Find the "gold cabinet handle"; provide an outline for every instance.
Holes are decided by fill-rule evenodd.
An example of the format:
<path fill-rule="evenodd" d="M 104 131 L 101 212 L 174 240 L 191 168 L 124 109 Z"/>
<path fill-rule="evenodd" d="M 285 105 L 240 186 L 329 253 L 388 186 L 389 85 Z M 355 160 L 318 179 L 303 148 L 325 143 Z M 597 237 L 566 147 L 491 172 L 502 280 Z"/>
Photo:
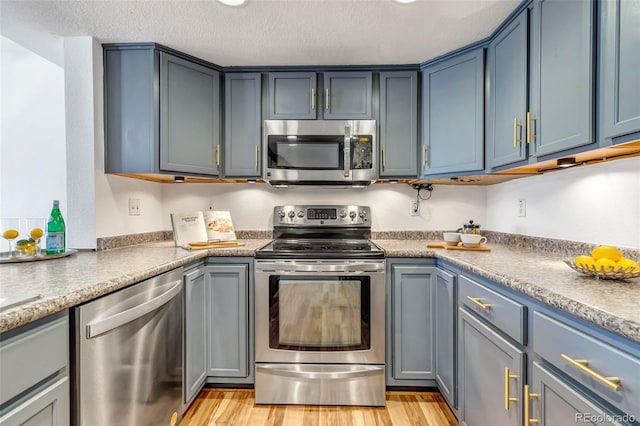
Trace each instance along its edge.
<path fill-rule="evenodd" d="M 604 385 L 615 391 L 620 391 L 622 388 L 621 379 L 617 377 L 606 377 L 601 375 L 589 368 L 589 361 L 582 359 L 573 359 L 568 356 L 564 354 L 561 354 L 561 358 L 566 362 L 594 379 Z"/>
<path fill-rule="evenodd" d="M 488 310 L 491 309 L 491 305 L 489 304 L 482 303 L 479 298 L 474 298 L 470 296 L 467 296 L 467 299 L 473 303 L 477 306 L 484 310 Z"/>
<path fill-rule="evenodd" d="M 383 172 L 386 166 L 385 148 L 384 144 L 381 148 L 381 153 L 382 167 Z"/>
<path fill-rule="evenodd" d="M 216 145 L 215 154 L 216 160 L 216 166 L 219 166 L 220 164 L 220 152 L 219 145 Z"/>
<path fill-rule="evenodd" d="M 259 145 L 256 145 L 256 159 L 255 157 L 256 163 L 255 161 L 256 169 L 260 168 L 259 167 L 259 157 L 260 149 Z"/>
<path fill-rule="evenodd" d="M 329 109 L 329 88 L 325 89 L 325 108 L 328 112 Z"/>
<path fill-rule="evenodd" d="M 539 424 L 539 419 L 530 418 L 531 413 L 530 412 L 530 399 L 536 399 L 540 396 L 535 393 L 531 393 L 529 385 L 525 385 L 524 388 L 524 426 L 529 426 L 532 424 Z"/>
<path fill-rule="evenodd" d="M 427 163 L 427 147 L 424 143 L 423 145 L 423 165 L 424 167 Z"/>
<path fill-rule="evenodd" d="M 531 144 L 531 140 L 536 138 L 536 134 L 532 132 L 532 122 L 536 122 L 536 118 L 529 112 L 527 112 L 527 141 L 526 139 L 527 144 Z"/>
<path fill-rule="evenodd" d="M 506 411 L 509 411 L 510 403 L 517 403 L 517 398 L 510 397 L 510 380 L 517 380 L 519 376 L 510 374 L 510 371 L 508 367 L 506 367 L 504 377 L 504 407 Z"/>
<path fill-rule="evenodd" d="M 513 144 L 514 148 L 517 147 L 517 144 L 522 142 L 522 140 L 520 136 L 519 138 L 520 133 L 519 130 L 522 126 L 522 124 L 518 124 L 517 118 L 518 117 L 514 118 L 514 124 L 513 129 L 514 127 Z"/>
<path fill-rule="evenodd" d="M 315 110 L 316 104 L 316 89 L 314 88 L 312 88 L 311 93 L 311 109 L 314 110 Z"/>

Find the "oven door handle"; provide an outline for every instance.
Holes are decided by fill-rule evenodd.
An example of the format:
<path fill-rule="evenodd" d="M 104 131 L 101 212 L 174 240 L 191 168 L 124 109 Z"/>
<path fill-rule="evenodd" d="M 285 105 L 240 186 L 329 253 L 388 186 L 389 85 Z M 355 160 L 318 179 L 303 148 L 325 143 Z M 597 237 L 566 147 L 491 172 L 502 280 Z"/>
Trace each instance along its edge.
<path fill-rule="evenodd" d="M 360 377 L 379 375 L 383 367 L 379 366 L 361 366 L 358 369 L 346 371 L 302 371 L 289 368 L 283 368 L 278 365 L 268 364 L 263 365 L 256 365 L 256 370 L 268 374 L 275 374 L 279 376 L 283 376 L 308 379 L 331 379 L 336 380 Z"/>
<path fill-rule="evenodd" d="M 350 171 L 351 153 L 350 155 L 351 141 L 351 127 L 346 125 L 345 129 L 344 144 L 343 153 L 344 151 L 344 156 L 343 160 L 344 164 L 344 177 L 349 177 Z"/>
<path fill-rule="evenodd" d="M 350 263 L 346 264 L 342 263 L 330 264 L 304 263 L 289 264 L 269 263 L 262 263 L 256 267 L 259 271 L 288 272 L 364 272 L 384 272 L 384 264 L 382 263 L 377 264 L 367 263 Z"/>

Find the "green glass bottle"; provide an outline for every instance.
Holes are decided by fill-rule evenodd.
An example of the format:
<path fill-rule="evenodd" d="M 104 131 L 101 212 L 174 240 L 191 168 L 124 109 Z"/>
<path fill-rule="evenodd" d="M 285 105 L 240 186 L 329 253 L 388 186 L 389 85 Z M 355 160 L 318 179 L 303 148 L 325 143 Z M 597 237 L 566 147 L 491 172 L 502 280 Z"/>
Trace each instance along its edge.
<path fill-rule="evenodd" d="M 59 200 L 53 200 L 53 206 L 47 225 L 46 250 L 46 254 L 53 254 L 64 253 L 66 248 L 65 229 L 65 224 L 59 206 Z"/>

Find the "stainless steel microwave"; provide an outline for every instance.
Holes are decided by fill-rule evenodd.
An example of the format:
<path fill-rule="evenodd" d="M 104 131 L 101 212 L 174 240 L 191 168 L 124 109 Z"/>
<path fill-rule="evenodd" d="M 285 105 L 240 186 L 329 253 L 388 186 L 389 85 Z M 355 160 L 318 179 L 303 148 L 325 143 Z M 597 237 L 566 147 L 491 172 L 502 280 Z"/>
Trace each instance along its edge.
<path fill-rule="evenodd" d="M 363 186 L 368 185 L 378 178 L 376 120 L 264 120 L 263 147 L 266 180 L 273 185 L 328 185 Z"/>

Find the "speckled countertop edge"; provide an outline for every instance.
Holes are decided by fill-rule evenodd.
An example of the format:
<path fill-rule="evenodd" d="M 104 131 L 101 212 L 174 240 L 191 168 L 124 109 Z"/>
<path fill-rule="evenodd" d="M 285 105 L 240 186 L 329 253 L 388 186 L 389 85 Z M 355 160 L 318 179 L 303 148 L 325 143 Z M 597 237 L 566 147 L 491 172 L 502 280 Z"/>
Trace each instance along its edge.
<path fill-rule="evenodd" d="M 640 300 L 640 279 L 627 283 L 613 282 L 599 283 L 568 268 L 560 255 L 537 250 L 491 243 L 492 253 L 484 253 L 425 248 L 427 240 L 373 240 L 386 251 L 387 258 L 408 257 L 423 258 L 432 257 L 442 259 L 463 270 L 471 272 L 626 338 L 640 343 L 640 316 L 636 308 Z M 195 251 L 188 251 L 174 247 L 172 242 L 157 242 L 97 252 L 81 252 L 69 257 L 50 261 L 8 265 L 0 265 L 0 295 L 5 292 L 37 293 L 43 295 L 41 299 L 0 312 L 0 332 L 4 332 L 91 300 L 153 276 L 207 257 L 253 257 L 255 250 L 268 243 L 268 239 L 243 240 L 245 247 Z"/>
<path fill-rule="evenodd" d="M 427 241 L 388 240 L 373 240 L 377 245 L 384 249 L 387 258 L 419 258 L 432 257 L 442 259 L 464 271 L 468 271 L 529 297 L 544 304 L 558 309 L 630 340 L 640 343 L 640 316 L 637 307 L 640 302 L 640 279 L 625 281 L 600 281 L 571 270 L 563 261 L 566 257 L 557 254 L 524 248 L 490 243 L 492 253 L 425 248 Z"/>

